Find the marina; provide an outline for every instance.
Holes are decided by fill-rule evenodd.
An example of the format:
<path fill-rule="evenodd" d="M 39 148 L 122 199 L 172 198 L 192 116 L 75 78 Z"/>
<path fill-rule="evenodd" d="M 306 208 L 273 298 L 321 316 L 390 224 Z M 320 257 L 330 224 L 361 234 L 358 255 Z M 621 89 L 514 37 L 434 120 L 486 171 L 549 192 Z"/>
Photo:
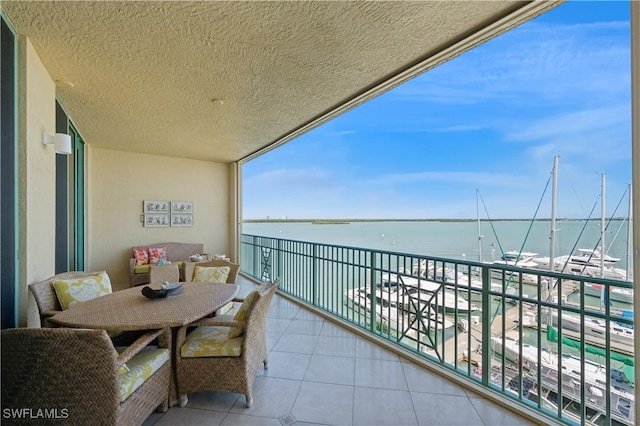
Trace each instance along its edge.
<path fill-rule="evenodd" d="M 352 222 L 338 226 L 335 234 L 328 231 L 314 237 L 320 240 L 331 239 L 334 245 L 353 232 L 361 233 L 359 245 L 378 248 L 380 255 L 373 269 L 358 263 L 353 273 L 342 274 L 340 280 L 346 286 L 339 291 L 344 308 L 329 305 L 327 309 L 342 312 L 342 316 L 412 350 L 420 352 L 480 381 L 483 371 L 489 371 L 490 383 L 505 392 L 580 423 L 600 425 L 609 413 L 612 424 L 635 425 L 633 389 L 634 382 L 623 362 L 613 358 L 619 355 L 631 359 L 633 352 L 629 341 L 634 335 L 623 313 L 631 310 L 632 290 L 628 280 L 609 281 L 605 288 L 608 321 L 605 321 L 602 277 L 530 267 L 521 268 L 516 257 L 530 258 L 548 250 L 550 221 L 538 221 L 497 221 L 495 227 L 511 230 L 505 235 L 513 237 L 500 245 L 508 247 L 521 247 L 522 243 L 517 236 L 530 227 L 532 231 L 525 249 L 507 251 L 502 263 L 483 259 L 479 249 L 462 249 L 469 234 L 474 235 L 473 221 L 447 222 L 426 221 L 402 222 Z M 560 258 L 574 252 L 575 237 L 567 238 L 572 228 L 578 235 L 589 221 L 561 221 L 557 225 Z M 626 269 L 626 242 L 610 238 L 606 254 L 612 258 L 607 266 Z M 296 227 L 299 236 L 301 226 L 315 234 L 311 225 L 278 223 L 273 225 L 277 238 L 286 237 L 288 226 Z M 561 343 L 548 341 L 546 335 L 547 323 L 559 327 L 562 339 Z M 539 310 L 542 302 L 558 307 L 551 311 L 563 311 L 550 321 L 547 310 Z M 495 259 L 495 246 L 484 246 L 482 253 Z M 593 246 L 600 239 L 600 233 L 594 221 L 592 230 Z M 566 339 L 577 341 L 584 339 L 584 349 L 574 347 Z M 488 269 L 491 280 L 484 284 L 481 272 Z M 567 371 L 569 367 L 577 372 L 590 371 L 589 379 L 585 376 Z M 405 229 L 404 238 L 390 228 Z M 552 274 L 565 274 L 560 283 Z M 461 238 L 432 238 L 445 234 Z M 465 265 L 466 259 L 474 259 L 474 266 Z M 330 231 L 334 225 L 326 224 L 321 229 Z M 439 258 L 419 254 L 424 252 L 443 257 Z M 628 222 L 618 219 L 620 227 Z M 317 267 L 323 269 L 324 257 Z"/>
<path fill-rule="evenodd" d="M 482 282 L 477 277 L 457 276 L 445 268 L 437 268 L 425 260 L 421 265 L 413 265 L 411 273 L 420 275 L 388 274 L 375 286 L 377 320 L 385 324 L 383 330 L 409 345 L 416 345 L 422 351 L 458 368 L 470 365 L 472 373 L 481 378 L 482 369 L 489 369 L 491 383 L 553 410 L 557 410 L 560 397 L 563 416 L 580 419 L 582 385 L 587 399 L 584 409 L 590 424 L 597 424 L 606 414 L 606 394 L 607 372 L 612 386 L 609 411 L 612 421 L 626 425 L 634 425 L 634 380 L 629 365 L 633 365 L 633 328 L 616 321 L 605 321 L 586 314 L 582 316 L 558 310 L 538 312 L 537 303 L 523 301 L 536 297 L 537 291 L 527 295 L 512 282 L 506 283 L 493 279 L 491 290 L 512 288 L 511 294 L 494 295 L 489 307 L 477 306 L 478 298 L 473 302 L 464 298 L 474 289 L 482 288 Z M 371 286 L 363 286 L 345 291 L 344 303 L 360 312 L 371 312 Z M 579 309 L 579 305 L 569 300 L 583 288 L 578 281 L 563 282 L 561 294 L 555 293 L 555 298 L 564 301 L 563 306 Z M 490 336 L 483 336 L 483 327 L 478 312 L 483 308 L 491 310 Z M 490 341 L 491 365 L 482 365 L 482 350 L 485 337 Z M 421 292 L 431 295 L 440 294 L 440 308 L 421 297 L 415 298 Z M 547 336 L 547 325 L 561 328 L 562 344 L 557 342 L 557 333 Z M 416 317 L 415 306 L 422 310 L 420 317 L 427 319 L 422 324 L 409 320 Z M 611 368 L 607 370 L 605 348 L 611 351 Z M 612 314 L 622 316 L 630 311 L 611 308 Z M 527 285 L 527 291 L 537 290 L 537 286 Z M 598 311 L 597 297 L 595 302 L 590 308 Z M 583 340 L 586 359 L 581 359 Z M 536 280 L 541 282 L 541 277 L 533 273 Z M 423 346 L 418 342 L 432 342 Z M 459 310 L 451 309 L 457 304 Z"/>

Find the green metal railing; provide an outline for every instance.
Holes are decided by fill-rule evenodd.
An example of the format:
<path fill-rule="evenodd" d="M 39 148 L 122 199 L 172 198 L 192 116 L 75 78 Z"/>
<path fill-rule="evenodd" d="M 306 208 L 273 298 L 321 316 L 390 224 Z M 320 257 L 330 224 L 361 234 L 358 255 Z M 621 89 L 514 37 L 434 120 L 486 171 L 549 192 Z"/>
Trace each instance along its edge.
<path fill-rule="evenodd" d="M 362 248 L 281 239 L 243 234 L 241 249 L 242 272 L 261 280 L 280 278 L 280 291 L 355 325 L 462 377 L 499 392 L 505 397 L 569 424 L 634 425 L 633 361 L 633 320 L 630 316 L 632 283 L 493 264 L 464 261 Z"/>

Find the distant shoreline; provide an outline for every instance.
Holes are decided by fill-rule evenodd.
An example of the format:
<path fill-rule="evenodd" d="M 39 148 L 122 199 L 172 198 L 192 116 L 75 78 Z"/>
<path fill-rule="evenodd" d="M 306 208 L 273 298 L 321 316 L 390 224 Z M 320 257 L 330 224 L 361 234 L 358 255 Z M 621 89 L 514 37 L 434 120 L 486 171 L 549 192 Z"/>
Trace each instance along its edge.
<path fill-rule="evenodd" d="M 460 219 L 438 218 L 432 219 L 245 219 L 242 223 L 304 223 L 327 224 L 347 224 L 353 222 L 477 222 L 477 219 Z M 503 218 L 497 219 L 480 219 L 481 222 L 520 221 L 528 221 L 531 219 Z M 586 219 L 568 218 L 558 218 L 557 221 L 599 221 L 599 218 Z M 550 222 L 551 218 L 543 218 L 535 220 L 538 222 Z M 623 217 L 618 218 L 611 218 L 611 220 L 627 220 Z"/>

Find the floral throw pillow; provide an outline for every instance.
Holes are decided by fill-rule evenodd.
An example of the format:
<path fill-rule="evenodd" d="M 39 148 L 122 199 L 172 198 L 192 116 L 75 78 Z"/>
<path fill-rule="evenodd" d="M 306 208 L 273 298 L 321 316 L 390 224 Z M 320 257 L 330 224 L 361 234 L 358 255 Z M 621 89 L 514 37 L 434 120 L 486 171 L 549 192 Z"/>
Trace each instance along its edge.
<path fill-rule="evenodd" d="M 140 249 L 134 248 L 133 251 L 133 255 L 136 261 L 136 266 L 139 266 L 149 264 L 149 253 L 148 249 Z"/>
<path fill-rule="evenodd" d="M 103 296 L 111 293 L 112 289 L 110 280 L 106 272 L 101 272 L 99 275 L 65 280 L 58 280 L 53 283 L 54 288 L 62 309 L 65 310 L 77 304 Z"/>
<path fill-rule="evenodd" d="M 226 266 L 220 267 L 204 267 L 196 265 L 195 267 L 193 279 L 194 282 L 209 282 L 226 283 L 230 271 L 230 267 Z"/>
<path fill-rule="evenodd" d="M 149 248 L 149 263 L 152 264 L 158 264 L 160 259 L 162 259 L 162 263 L 167 260 L 166 259 L 166 248 L 164 247 L 157 247 L 153 248 Z"/>

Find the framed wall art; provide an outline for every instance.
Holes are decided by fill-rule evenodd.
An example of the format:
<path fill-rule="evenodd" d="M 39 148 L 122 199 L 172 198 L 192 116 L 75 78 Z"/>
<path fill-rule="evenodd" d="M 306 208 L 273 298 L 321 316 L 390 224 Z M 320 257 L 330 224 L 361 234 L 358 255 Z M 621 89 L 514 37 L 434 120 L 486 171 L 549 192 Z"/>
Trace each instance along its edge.
<path fill-rule="evenodd" d="M 171 205 L 170 201 L 146 200 L 143 203 L 143 212 L 146 214 L 151 214 L 155 213 L 160 214 L 169 214 Z"/>
<path fill-rule="evenodd" d="M 193 212 L 193 202 L 191 201 L 171 201 L 171 213 L 174 214 L 192 214 Z"/>
<path fill-rule="evenodd" d="M 144 227 L 170 227 L 170 214 L 144 214 Z"/>
<path fill-rule="evenodd" d="M 172 214 L 171 217 L 171 226 L 174 227 L 184 227 L 193 226 L 193 215 L 191 214 Z"/>

